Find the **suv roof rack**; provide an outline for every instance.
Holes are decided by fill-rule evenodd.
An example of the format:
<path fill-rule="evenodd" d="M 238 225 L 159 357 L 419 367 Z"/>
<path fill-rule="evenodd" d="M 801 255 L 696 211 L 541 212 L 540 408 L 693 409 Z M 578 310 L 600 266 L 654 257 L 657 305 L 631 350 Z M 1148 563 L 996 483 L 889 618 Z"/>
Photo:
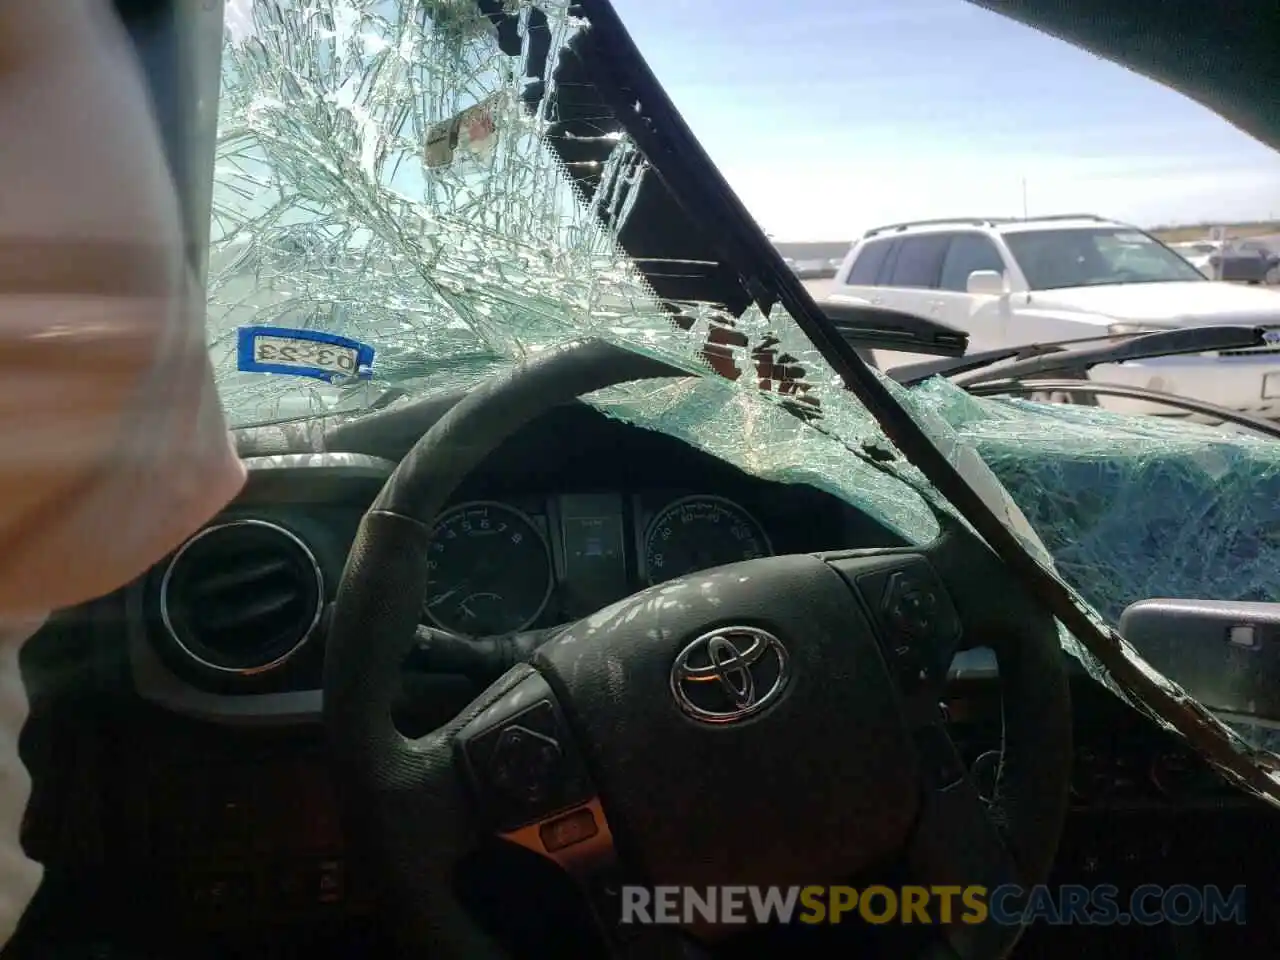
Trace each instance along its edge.
<path fill-rule="evenodd" d="M 909 228 L 923 226 L 962 225 L 984 227 L 991 227 L 1004 224 L 1073 220 L 1087 220 L 1102 223 L 1113 222 L 1106 218 L 1090 213 L 1069 213 L 1027 218 L 991 217 L 954 217 L 906 221 L 876 227 L 864 232 L 863 239 L 891 232 L 900 232 Z"/>
<path fill-rule="evenodd" d="M 911 227 L 954 224 L 960 225 L 983 226 L 992 226 L 1002 223 L 1014 222 L 1012 218 L 972 217 L 950 217 L 943 218 L 908 221 L 886 225 L 870 229 L 864 233 L 864 238 L 892 231 L 901 231 Z"/>
<path fill-rule="evenodd" d="M 1097 222 L 1107 223 L 1116 222 L 1092 213 L 1069 213 L 1067 214 L 1060 214 L 1037 217 L 1031 217 L 1015 222 L 1029 222 L 1027 223 L 1046 221 L 1079 220 L 1087 220 Z"/>

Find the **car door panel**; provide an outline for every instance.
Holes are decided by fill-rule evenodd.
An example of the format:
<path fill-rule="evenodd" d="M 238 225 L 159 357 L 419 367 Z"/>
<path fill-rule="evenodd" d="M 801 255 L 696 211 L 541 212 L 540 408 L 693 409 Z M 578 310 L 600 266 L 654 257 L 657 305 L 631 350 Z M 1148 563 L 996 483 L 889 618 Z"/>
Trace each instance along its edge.
<path fill-rule="evenodd" d="M 967 280 L 970 273 L 980 270 L 994 270 L 1009 276 L 1009 267 L 995 243 L 983 234 L 975 231 L 962 231 L 950 235 L 950 242 L 943 260 L 938 289 L 933 298 L 940 306 L 937 313 L 930 315 L 970 334 L 970 353 L 1007 346 L 1010 338 L 1014 336 L 1010 296 L 1000 297 L 974 295 L 967 292 Z"/>
<path fill-rule="evenodd" d="M 882 306 L 920 316 L 937 317 L 938 313 L 931 311 L 930 303 L 937 300 L 937 284 L 948 241 L 946 234 L 916 234 L 898 238 L 884 268 L 885 279 L 881 283 Z"/>

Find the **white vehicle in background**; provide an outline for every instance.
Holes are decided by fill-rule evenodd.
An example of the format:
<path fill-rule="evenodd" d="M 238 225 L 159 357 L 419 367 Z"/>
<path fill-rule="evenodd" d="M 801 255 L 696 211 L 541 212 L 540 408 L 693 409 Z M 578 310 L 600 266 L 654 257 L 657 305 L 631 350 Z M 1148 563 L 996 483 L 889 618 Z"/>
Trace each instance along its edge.
<path fill-rule="evenodd" d="M 1021 220 L 980 218 L 921 221 L 888 225 L 871 230 L 853 244 L 837 274 L 830 300 L 853 299 L 934 319 L 969 333 L 969 353 L 1042 342 L 1218 324 L 1280 327 L 1280 295 L 1269 289 L 1209 281 L 1195 266 L 1137 227 L 1087 214 Z M 1249 350 L 1174 357 L 1100 366 L 1070 376 L 1182 395 L 1232 409 L 1280 419 L 1280 348 L 1264 347 Z M 1132 413 L 1169 414 L 1169 409 L 1147 401 L 1103 397 L 1105 408 Z M 1034 397 L 1046 401 L 1097 405 L 1093 395 L 1057 391 Z"/>
<path fill-rule="evenodd" d="M 1221 253 L 1222 244 L 1215 241 L 1204 240 L 1182 242 L 1170 244 L 1170 248 L 1185 259 L 1208 279 L 1216 279 L 1212 258 Z"/>

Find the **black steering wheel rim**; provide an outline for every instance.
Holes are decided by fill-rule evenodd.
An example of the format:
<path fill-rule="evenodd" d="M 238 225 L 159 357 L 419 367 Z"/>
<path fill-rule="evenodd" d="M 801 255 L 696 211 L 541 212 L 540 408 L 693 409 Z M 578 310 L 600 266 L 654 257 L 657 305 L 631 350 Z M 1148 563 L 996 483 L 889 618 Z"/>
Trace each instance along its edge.
<path fill-rule="evenodd" d="M 922 886 L 1043 882 L 1052 863 L 1066 811 L 1071 751 L 1069 694 L 1056 626 L 975 534 L 943 515 L 944 532 L 931 547 L 771 558 L 643 592 L 559 637 L 498 680 L 454 720 L 420 740 L 407 740 L 394 727 L 389 710 L 425 599 L 431 523 L 462 480 L 517 429 L 554 407 L 612 384 L 685 374 L 668 364 L 593 340 L 550 351 L 477 388 L 428 431 L 404 459 L 360 523 L 333 609 L 325 662 L 324 716 L 349 819 L 386 869 L 386 890 L 407 941 L 446 956 L 501 959 L 505 952 L 463 911 L 452 890 L 452 868 L 493 831 L 512 837 L 510 816 L 491 803 L 492 786 L 475 766 L 478 745 L 508 734 L 517 715 L 529 733 L 528 702 L 547 704 L 558 765 L 590 787 L 550 803 L 553 814 L 589 805 L 619 849 L 661 882 L 775 883 L 837 882 L 831 871 L 841 859 L 861 862 L 884 853 L 876 844 L 896 841 Z M 670 683 L 672 653 L 727 622 L 724 610 L 709 614 L 687 600 L 699 589 L 733 601 L 728 624 L 761 623 L 785 637 L 793 658 L 789 690 L 768 713 L 737 725 L 694 724 L 655 694 L 656 685 Z M 1001 670 L 1005 737 L 997 800 L 987 817 L 941 724 L 940 685 L 961 638 L 994 649 Z M 763 873 L 744 858 L 704 869 L 703 836 L 730 848 L 731 832 L 716 836 L 717 822 L 705 819 L 694 833 L 652 807 L 689 810 L 688 799 L 721 789 L 766 791 L 750 765 L 773 761 L 803 771 L 790 790 L 763 798 L 733 830 L 764 821 L 779 836 Z M 989 923 L 944 929 L 952 953 L 968 960 L 993 960 L 1011 951 L 1021 928 Z M 928 615 L 894 637 L 881 608 L 904 583 L 929 600 Z M 651 752 L 637 732 L 666 734 L 689 745 L 674 753 Z M 618 615 L 625 603 L 653 607 L 675 590 L 677 612 Z M 674 775 L 648 784 L 648 801 L 627 782 L 663 766 Z M 834 732 L 858 746 L 847 755 L 831 745 L 805 747 Z M 754 760 L 726 765 L 715 761 L 734 742 Z M 630 626 L 646 616 L 662 621 L 658 639 Z M 760 733 L 785 719 L 800 741 Z M 851 809 L 880 817 L 880 822 L 837 823 Z M 803 836 L 791 855 L 784 830 Z"/>

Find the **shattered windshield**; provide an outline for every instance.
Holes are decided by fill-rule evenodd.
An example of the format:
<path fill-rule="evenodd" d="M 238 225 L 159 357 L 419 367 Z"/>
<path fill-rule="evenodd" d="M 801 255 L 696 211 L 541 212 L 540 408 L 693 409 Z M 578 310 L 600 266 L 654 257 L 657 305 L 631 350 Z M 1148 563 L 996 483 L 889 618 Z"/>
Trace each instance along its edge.
<path fill-rule="evenodd" d="M 665 360 L 699 378 L 625 386 L 593 398 L 607 412 L 680 436 L 759 475 L 812 484 L 863 503 L 904 536 L 929 539 L 938 529 L 925 501 L 848 449 L 889 446 L 868 412 L 847 398 L 827 365 L 779 309 L 767 317 L 755 306 L 738 316 L 713 301 L 665 299 L 616 240 L 651 172 L 624 135 L 603 133 L 606 161 L 587 171 L 598 179 L 590 203 L 583 202 L 578 176 L 547 143 L 562 103 L 550 51 L 565 51 L 586 28 L 563 4 L 509 5 L 505 23 L 517 33 L 516 55 L 503 52 L 494 23 L 470 0 L 422 4 L 381 0 L 235 0 L 228 6 L 213 203 L 209 282 L 209 337 L 221 396 L 235 424 L 362 409 L 391 388 L 411 397 L 466 388 L 519 359 L 573 339 L 597 336 Z M 754 352 L 766 339 L 804 371 L 810 401 L 824 408 L 822 432 L 806 427 L 740 372 L 757 368 Z M 658 267 L 675 275 L 698 266 L 676 262 Z M 296 339 L 298 330 L 321 337 L 312 347 Z"/>
<path fill-rule="evenodd" d="M 230 0 L 227 9 L 209 260 L 209 345 L 223 402 L 236 425 L 321 414 L 357 413 L 392 396 L 410 398 L 465 389 L 520 359 L 583 337 L 601 338 L 666 361 L 693 376 L 619 386 L 585 399 L 606 415 L 676 437 L 762 478 L 814 486 L 859 507 L 911 542 L 926 543 L 938 533 L 937 510 L 953 510 L 903 456 L 781 307 L 733 309 L 711 297 L 658 295 L 655 283 L 678 289 L 708 265 L 655 251 L 642 262 L 626 254 L 618 238 L 656 177 L 643 153 L 601 113 L 596 134 L 564 133 L 563 112 L 576 92 L 558 87 L 557 63 L 590 29 L 565 0 L 426 0 Z M 941 380 L 910 391 L 883 381 L 1029 552 L 1068 581 L 1100 625 L 1114 622 L 1127 604 L 1180 587 L 1179 595 L 1280 600 L 1280 511 L 1280 458 L 1273 445 L 1202 427 L 974 397 Z M 1144 278 L 1200 279 L 1194 269 L 1163 247 L 1100 232 L 1085 232 L 1095 269 Z M 1186 548 L 1189 514 L 1211 517 L 1189 554 L 1158 571 L 1117 544 L 1145 544 L 1142 556 Z M 1063 644 L 1096 679 L 1125 695 L 1090 652 L 1063 630 Z M 1032 246 L 1061 239 L 1022 234 L 1015 254 L 1032 277 Z M 764 346 L 798 376 L 757 375 Z M 797 391 L 819 415 L 795 416 Z M 1164 682 L 1165 697 L 1187 699 L 1175 685 Z M 1240 525 L 1244 510 L 1266 522 Z"/>

